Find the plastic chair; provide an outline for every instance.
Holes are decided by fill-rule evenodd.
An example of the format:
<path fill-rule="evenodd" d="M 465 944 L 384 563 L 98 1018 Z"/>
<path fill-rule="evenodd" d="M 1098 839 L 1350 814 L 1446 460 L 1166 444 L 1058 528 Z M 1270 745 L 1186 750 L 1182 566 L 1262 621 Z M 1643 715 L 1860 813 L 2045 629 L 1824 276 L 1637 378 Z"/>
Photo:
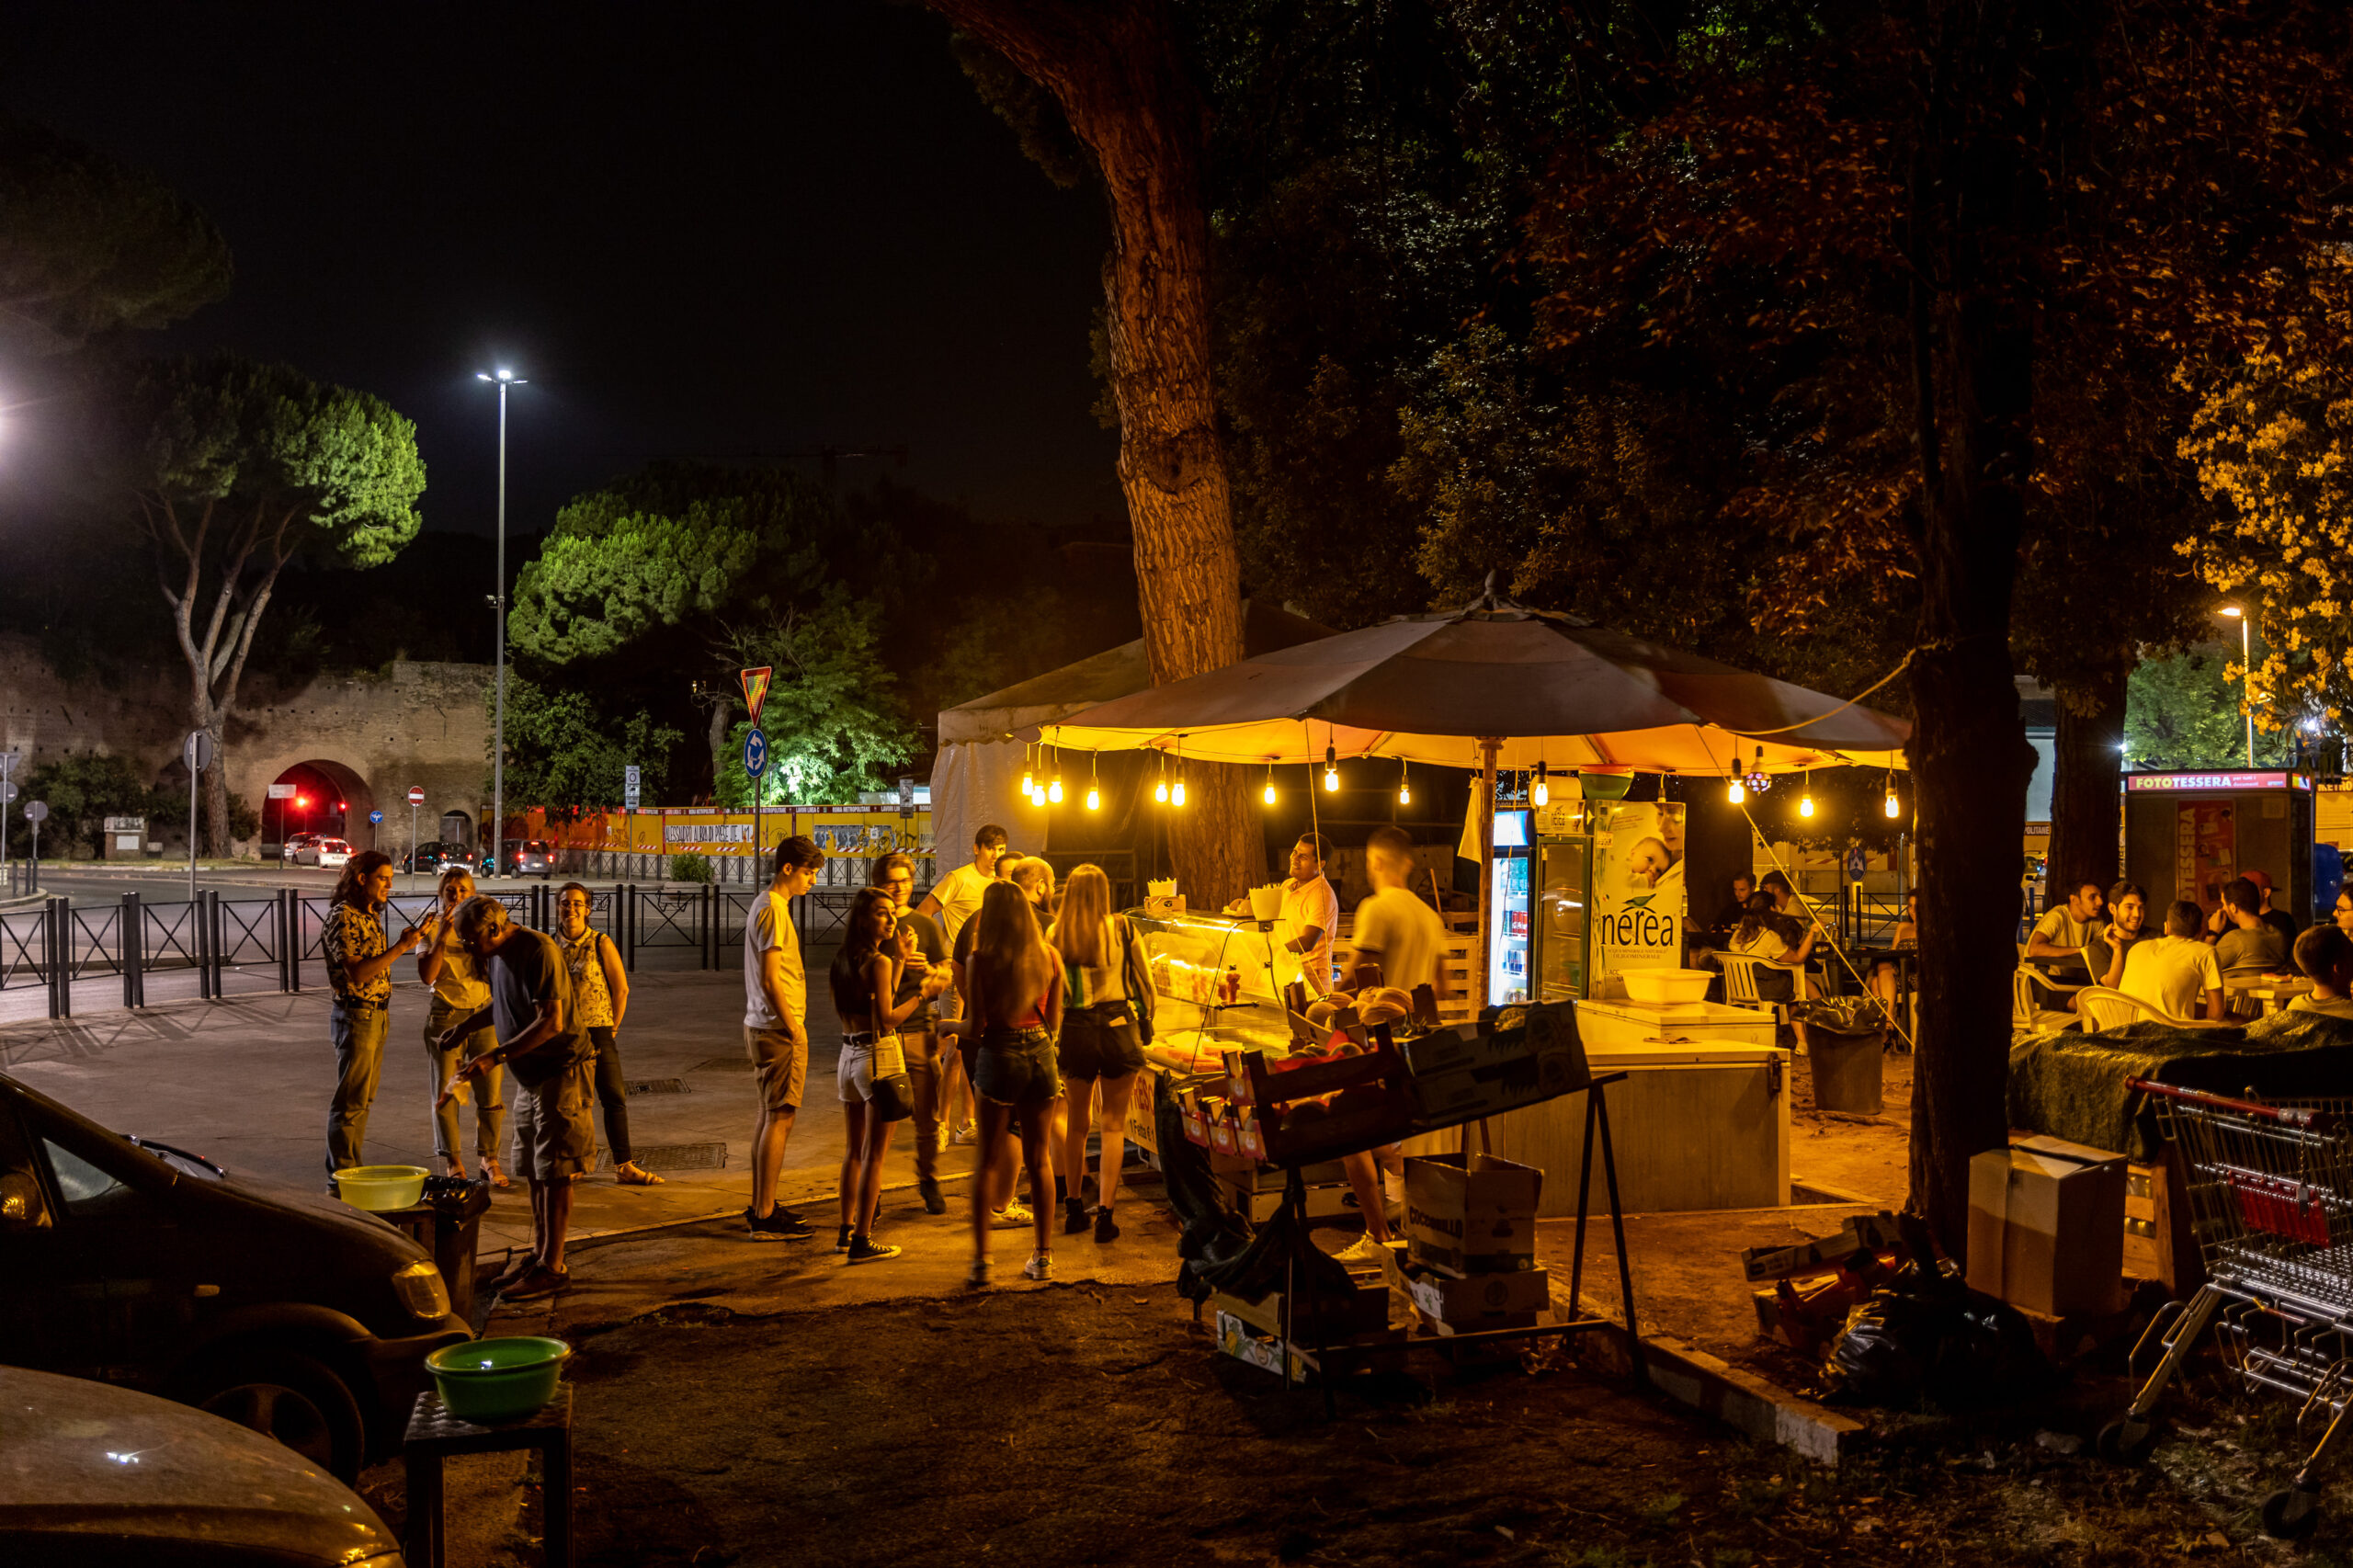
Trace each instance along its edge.
<path fill-rule="evenodd" d="M 2097 984 L 2075 993 L 2077 1010 L 2087 1029 L 2095 1032 L 2120 1028 L 2143 1020 L 2177 1024 L 2184 1022 L 2140 998 Z"/>
<path fill-rule="evenodd" d="M 1770 1001 L 1760 995 L 1756 971 L 1766 968 L 1794 976 L 1798 971 L 1789 966 L 1757 955 L 1720 951 L 1714 954 L 1724 976 L 1726 1003 L 1730 1005 L 1770 1009 L 1778 1026 L 1788 1022 L 1787 1002 Z M 1792 982 L 1792 997 L 1797 989 Z"/>
<path fill-rule="evenodd" d="M 2078 1015 L 2066 1009 L 2046 1006 L 2046 997 L 2058 997 L 2072 994 L 2080 996 L 2085 989 L 2058 985 L 2031 964 L 2021 964 L 2013 973 L 2013 1020 L 2016 1027 L 2036 1032 L 2045 1032 L 2064 1028 L 2075 1022 Z"/>

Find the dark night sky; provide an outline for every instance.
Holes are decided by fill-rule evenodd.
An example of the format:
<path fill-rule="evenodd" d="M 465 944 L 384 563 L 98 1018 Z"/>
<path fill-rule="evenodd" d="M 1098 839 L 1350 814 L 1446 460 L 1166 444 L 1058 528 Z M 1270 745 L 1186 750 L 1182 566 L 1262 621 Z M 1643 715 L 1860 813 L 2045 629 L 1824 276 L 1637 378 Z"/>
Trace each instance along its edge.
<path fill-rule="evenodd" d="M 494 396 L 472 373 L 505 363 L 535 383 L 515 394 L 510 429 L 510 529 L 543 529 L 563 499 L 654 456 L 745 458 L 830 444 L 906 445 L 912 460 L 896 477 L 995 516 L 1064 524 L 1120 514 L 1111 436 L 1093 422 L 1086 338 L 1107 231 L 1098 196 L 1053 189 L 978 99 L 948 51 L 946 26 L 923 9 L 874 1 L 624 7 L 17 3 L 5 4 L 0 105 L 155 171 L 212 215 L 233 245 L 239 275 L 232 297 L 154 341 L 159 349 L 232 347 L 381 394 L 415 421 L 428 471 L 427 527 L 489 529 L 494 502 Z"/>

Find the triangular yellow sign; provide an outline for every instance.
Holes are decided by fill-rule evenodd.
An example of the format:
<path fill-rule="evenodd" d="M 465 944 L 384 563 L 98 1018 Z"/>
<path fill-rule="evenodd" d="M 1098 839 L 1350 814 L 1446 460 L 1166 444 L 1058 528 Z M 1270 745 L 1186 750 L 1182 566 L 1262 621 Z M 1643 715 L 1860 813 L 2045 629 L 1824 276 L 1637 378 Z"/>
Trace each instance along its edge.
<path fill-rule="evenodd" d="M 746 707 L 753 725 L 756 727 L 759 723 L 765 699 L 769 687 L 772 672 L 772 666 L 761 666 L 739 671 Z"/>

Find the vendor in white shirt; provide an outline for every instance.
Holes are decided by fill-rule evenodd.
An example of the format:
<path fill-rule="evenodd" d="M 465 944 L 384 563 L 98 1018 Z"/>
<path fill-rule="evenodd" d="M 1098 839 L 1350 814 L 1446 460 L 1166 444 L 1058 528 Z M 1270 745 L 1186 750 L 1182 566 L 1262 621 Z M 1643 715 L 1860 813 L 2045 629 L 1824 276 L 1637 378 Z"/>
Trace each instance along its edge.
<path fill-rule="evenodd" d="M 1321 996 L 1331 992 L 1331 945 L 1338 916 L 1337 898 L 1323 870 L 1329 846 L 1320 834 L 1311 832 L 1296 841 L 1290 858 L 1290 875 L 1282 886 L 1282 902 L 1273 933 L 1275 983 L 1279 987 L 1302 979 L 1311 996 Z M 1227 914 L 1246 915 L 1250 907 L 1246 897 L 1229 904 Z"/>

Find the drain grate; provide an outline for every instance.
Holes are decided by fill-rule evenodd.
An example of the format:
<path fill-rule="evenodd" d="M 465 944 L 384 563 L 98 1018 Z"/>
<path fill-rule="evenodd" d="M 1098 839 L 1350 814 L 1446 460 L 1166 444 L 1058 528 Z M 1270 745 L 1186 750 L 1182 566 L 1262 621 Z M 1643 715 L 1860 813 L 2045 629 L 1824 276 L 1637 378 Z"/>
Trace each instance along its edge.
<path fill-rule="evenodd" d="M 635 1164 L 647 1170 L 692 1170 L 726 1168 L 728 1145 L 721 1142 L 641 1148 L 635 1151 Z"/>
<path fill-rule="evenodd" d="M 628 1090 L 629 1095 L 683 1094 L 690 1092 L 685 1081 L 679 1078 L 662 1079 L 629 1082 Z"/>

